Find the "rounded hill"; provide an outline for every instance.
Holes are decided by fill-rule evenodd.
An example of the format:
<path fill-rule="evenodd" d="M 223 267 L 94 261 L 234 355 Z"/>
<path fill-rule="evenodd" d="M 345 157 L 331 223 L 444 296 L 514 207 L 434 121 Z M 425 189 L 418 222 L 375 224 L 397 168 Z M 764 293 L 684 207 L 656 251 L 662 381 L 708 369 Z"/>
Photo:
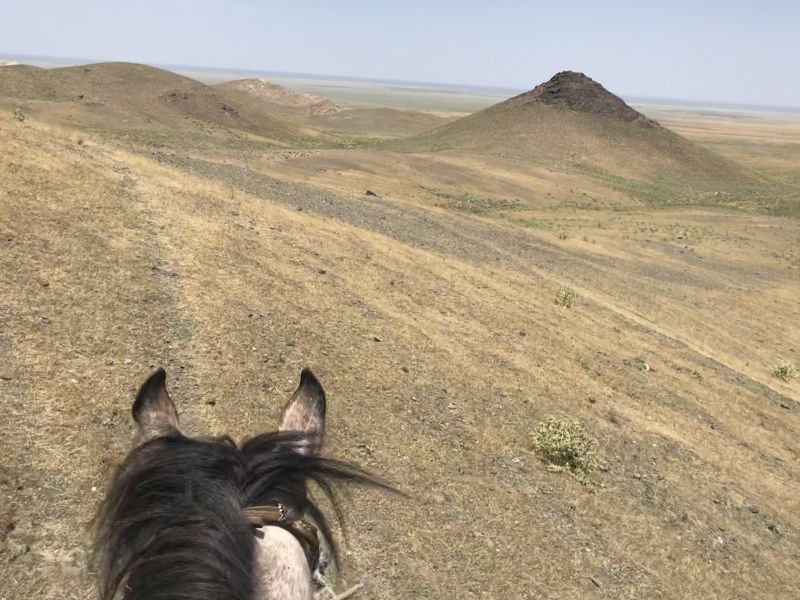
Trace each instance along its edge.
<path fill-rule="evenodd" d="M 581 73 L 563 71 L 531 90 L 451 123 L 397 143 L 397 149 L 412 152 L 457 151 L 486 154 L 531 162 L 553 169 L 585 173 L 645 199 L 653 199 L 727 191 L 751 181 L 740 167 L 676 134 L 638 112 L 598 83 Z"/>
<path fill-rule="evenodd" d="M 209 86 L 190 78 L 165 70 L 141 64 L 112 62 L 51 69 L 41 69 L 22 65 L 0 68 L 0 96 L 27 101 L 71 104 L 112 124 L 119 125 L 128 115 L 174 129 L 192 128 L 195 122 L 247 132 L 262 136 L 281 139 L 295 137 L 299 134 L 292 126 L 275 117 L 260 103 L 227 93 L 225 89 Z"/>

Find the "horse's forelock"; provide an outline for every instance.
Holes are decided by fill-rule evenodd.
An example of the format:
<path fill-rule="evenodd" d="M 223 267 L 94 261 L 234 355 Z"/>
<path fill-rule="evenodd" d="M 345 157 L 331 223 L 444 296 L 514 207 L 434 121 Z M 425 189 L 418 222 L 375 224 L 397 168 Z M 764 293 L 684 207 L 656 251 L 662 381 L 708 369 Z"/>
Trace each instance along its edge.
<path fill-rule="evenodd" d="M 332 501 L 338 515 L 335 492 L 338 483 L 355 483 L 390 488 L 355 466 L 297 451 L 314 442 L 305 435 L 289 432 L 258 435 L 238 448 L 230 438 L 193 439 L 177 434 L 153 439 L 133 450 L 119 469 L 97 517 L 96 542 L 102 600 L 112 600 L 123 586 L 125 600 L 143 600 L 152 596 L 201 600 L 251 600 L 254 595 L 255 538 L 245 512 L 246 507 L 281 502 L 313 518 L 335 556 L 335 546 L 324 513 L 307 497 L 306 480 L 313 480 Z"/>

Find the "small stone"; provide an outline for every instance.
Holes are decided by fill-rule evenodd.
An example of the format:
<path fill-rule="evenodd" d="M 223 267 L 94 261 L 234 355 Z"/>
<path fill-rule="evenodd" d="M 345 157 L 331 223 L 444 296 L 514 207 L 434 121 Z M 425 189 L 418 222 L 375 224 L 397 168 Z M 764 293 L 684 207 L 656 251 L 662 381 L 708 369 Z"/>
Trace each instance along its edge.
<path fill-rule="evenodd" d="M 380 342 L 382 341 L 380 337 L 376 335 L 374 335 L 372 339 L 376 342 Z"/>
<path fill-rule="evenodd" d="M 326 274 L 327 271 L 324 269 L 320 268 L 319 270 L 318 268 L 318 272 L 321 276 L 322 275 Z"/>
<path fill-rule="evenodd" d="M 401 369 L 401 371 L 405 373 L 409 373 L 409 368 L 405 366 L 402 366 Z"/>
<path fill-rule="evenodd" d="M 759 512 L 759 508 L 756 506 L 752 505 L 748 507 L 749 511 L 754 514 L 758 514 Z"/>

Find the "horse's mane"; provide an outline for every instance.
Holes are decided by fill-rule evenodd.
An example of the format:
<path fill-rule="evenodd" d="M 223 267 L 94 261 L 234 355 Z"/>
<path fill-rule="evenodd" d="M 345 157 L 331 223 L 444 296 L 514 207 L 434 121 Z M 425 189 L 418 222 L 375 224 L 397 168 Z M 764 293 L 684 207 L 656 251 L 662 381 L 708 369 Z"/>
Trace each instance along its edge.
<path fill-rule="evenodd" d="M 244 512 L 246 507 L 280 503 L 311 516 L 336 557 L 336 547 L 324 514 L 307 496 L 307 480 L 313 480 L 329 499 L 337 514 L 336 485 L 347 482 L 387 487 L 359 468 L 336 460 L 306 455 L 300 452 L 310 442 L 306 437 L 293 433 L 273 433 L 256 436 L 239 448 L 228 438 L 194 439 L 176 433 L 150 440 L 133 450 L 121 465 L 97 517 L 96 544 L 101 599 L 112 600 L 119 595 L 126 600 L 252 600 L 254 593 L 253 569 L 255 542 L 252 527 Z"/>

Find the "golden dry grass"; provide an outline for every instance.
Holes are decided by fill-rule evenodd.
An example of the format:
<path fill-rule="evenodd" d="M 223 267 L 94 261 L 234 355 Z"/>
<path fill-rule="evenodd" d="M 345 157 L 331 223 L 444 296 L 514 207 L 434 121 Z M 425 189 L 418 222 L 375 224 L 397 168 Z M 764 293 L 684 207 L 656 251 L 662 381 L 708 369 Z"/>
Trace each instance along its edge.
<path fill-rule="evenodd" d="M 0 598 L 92 598 L 88 523 L 131 433 L 128 413 L 133 390 L 153 366 L 165 365 L 183 420 L 190 432 L 245 434 L 270 429 L 302 366 L 312 365 L 330 394 L 329 452 L 379 472 L 411 495 L 409 502 L 361 491 L 350 497 L 345 577 L 370 579 L 368 598 L 797 598 L 800 548 L 800 387 L 771 375 L 778 359 L 797 359 L 799 334 L 797 220 L 711 208 L 651 209 L 604 195 L 603 211 L 579 205 L 547 182 L 559 175 L 466 156 L 396 158 L 408 177 L 386 175 L 392 154 L 323 154 L 269 161 L 262 156 L 205 172 L 199 162 L 165 161 L 102 140 L 32 120 L 20 125 L 5 111 L 0 118 L 0 320 L 0 410 L 0 495 Z M 550 416 L 583 422 L 602 464 L 595 487 L 549 471 L 534 453 L 537 424 Z M 512 181 L 532 181 L 555 195 L 519 194 L 518 220 L 461 213 L 412 188 L 421 172 L 437 190 L 505 197 Z M 380 201 L 363 199 L 371 162 L 389 192 Z M 342 185 L 316 169 L 335 158 L 357 175 Z M 573 287 L 580 295 L 569 311 L 553 303 L 555 289 Z M 265 174 L 281 176 L 290 182 L 271 188 Z M 645 371 L 629 365 L 642 356 L 652 369 Z M 445 180 L 449 164 L 462 169 Z M 247 167 L 252 178 L 233 176 Z"/>

